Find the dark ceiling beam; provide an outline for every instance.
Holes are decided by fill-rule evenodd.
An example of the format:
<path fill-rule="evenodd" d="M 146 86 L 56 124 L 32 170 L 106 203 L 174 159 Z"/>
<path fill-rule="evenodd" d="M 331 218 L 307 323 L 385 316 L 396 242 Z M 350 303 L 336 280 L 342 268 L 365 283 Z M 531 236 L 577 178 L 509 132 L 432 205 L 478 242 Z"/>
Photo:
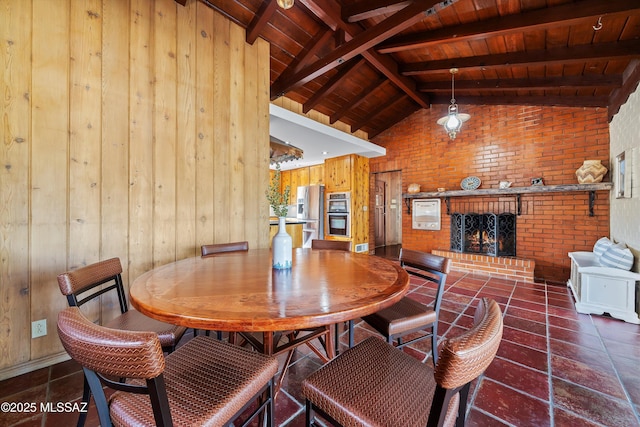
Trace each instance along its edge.
<path fill-rule="evenodd" d="M 390 98 L 385 102 L 379 106 L 372 112 L 366 117 L 356 123 L 351 125 L 351 132 L 354 133 L 373 120 L 377 116 L 398 103 L 406 99 L 407 95 L 403 93 L 400 93 Z"/>
<path fill-rule="evenodd" d="M 378 48 L 379 53 L 389 53 L 424 48 L 443 42 L 456 42 L 476 40 L 496 36 L 502 36 L 532 30 L 542 30 L 568 25 L 589 19 L 596 19 L 605 15 L 624 14 L 640 10 L 640 3 L 636 0 L 586 0 L 576 3 L 569 3 L 554 7 L 536 10 L 515 15 L 509 15 L 483 21 L 453 26 L 435 30 L 395 37 L 381 44 Z"/>
<path fill-rule="evenodd" d="M 272 86 L 280 85 L 282 82 L 288 79 L 305 66 L 312 62 L 312 61 L 320 49 L 325 46 L 334 35 L 334 32 L 330 29 L 326 28 L 321 30 L 312 38 L 310 43 L 302 49 L 302 50 L 293 60 L 285 70 L 280 75 L 275 81 Z M 272 100 L 276 98 L 273 96 Z"/>
<path fill-rule="evenodd" d="M 356 34 L 350 33 L 353 38 L 313 64 L 296 73 L 288 80 L 279 85 L 272 85 L 272 96 L 280 96 L 291 90 L 301 86 L 352 58 L 366 51 L 382 41 L 424 19 L 425 15 L 437 2 L 436 0 L 416 0 L 415 2 L 375 26 Z M 304 4 L 308 7 L 307 3 L 312 3 L 312 0 L 306 0 Z"/>
<path fill-rule="evenodd" d="M 528 105 L 551 106 L 584 107 L 607 107 L 609 96 L 571 96 L 555 95 L 533 96 L 520 96 L 516 97 L 512 96 L 460 96 L 456 95 L 456 101 L 459 107 L 460 112 L 465 112 L 465 105 Z M 449 104 L 452 98 L 444 96 L 435 96 L 431 98 L 433 104 Z"/>
<path fill-rule="evenodd" d="M 359 67 L 365 64 L 365 61 L 362 57 L 358 60 L 354 58 L 339 68 L 338 72 L 331 78 L 327 84 L 323 85 L 323 87 L 315 92 L 312 97 L 307 100 L 303 105 L 303 113 L 306 114 L 312 109 L 325 97 L 332 93 L 339 85 L 342 79 L 347 77 L 349 73 L 355 70 Z"/>
<path fill-rule="evenodd" d="M 402 74 L 408 76 L 441 73 L 455 67 L 461 70 L 468 69 L 475 69 L 481 71 L 488 69 L 502 69 L 517 66 L 526 66 L 560 64 L 565 65 L 580 62 L 597 60 L 635 59 L 640 57 L 640 40 L 628 40 L 619 42 L 603 43 L 596 45 L 584 45 L 526 52 L 515 52 L 503 54 L 490 55 L 413 63 L 404 65 L 401 70 Z"/>
<path fill-rule="evenodd" d="M 270 20 L 276 9 L 277 5 L 275 1 L 268 0 L 263 2 L 256 14 L 246 30 L 246 42 L 251 45 L 255 42 L 264 28 Z"/>
<path fill-rule="evenodd" d="M 455 80 L 455 87 L 456 91 L 472 90 L 489 91 L 535 90 L 561 89 L 608 88 L 617 88 L 622 86 L 622 75 L 588 75 L 584 76 L 569 76 L 532 79 L 509 79 L 487 80 Z M 451 92 L 451 85 L 450 81 L 432 81 L 418 84 L 418 90 L 425 92 Z"/>
<path fill-rule="evenodd" d="M 343 6 L 341 11 L 342 15 L 342 20 L 346 22 L 356 22 L 378 16 L 384 14 L 394 13 L 410 4 L 411 0 L 361 0 L 353 3 L 348 2 Z"/>
<path fill-rule="evenodd" d="M 358 108 L 369 96 L 373 97 L 377 91 L 383 91 L 384 88 L 392 84 L 390 80 L 381 78 L 372 82 L 369 86 L 365 88 L 355 97 L 348 102 L 343 104 L 340 109 L 330 116 L 330 124 L 333 124 L 342 118 L 349 111 Z"/>
<path fill-rule="evenodd" d="M 628 65 L 623 74 L 623 86 L 613 91 L 609 98 L 608 111 L 609 123 L 613 118 L 616 113 L 617 114 L 621 106 L 626 103 L 630 94 L 635 92 L 640 82 L 640 60 L 634 60 Z"/>
<path fill-rule="evenodd" d="M 181 5 L 181 6 L 185 6 L 188 0 L 175 0 L 175 2 Z"/>

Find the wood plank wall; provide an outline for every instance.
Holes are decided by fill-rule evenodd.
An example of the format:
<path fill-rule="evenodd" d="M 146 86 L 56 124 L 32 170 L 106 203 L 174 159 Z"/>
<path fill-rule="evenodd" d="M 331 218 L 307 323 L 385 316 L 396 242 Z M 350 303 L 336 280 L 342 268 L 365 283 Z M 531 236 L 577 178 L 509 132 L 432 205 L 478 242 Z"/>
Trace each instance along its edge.
<path fill-rule="evenodd" d="M 121 258 L 126 285 L 149 268 L 199 253 L 200 244 L 248 239 L 250 247 L 268 247 L 268 205 L 263 195 L 268 176 L 269 45 L 262 38 L 252 45 L 245 44 L 245 31 L 198 1 L 184 7 L 172 0 L 0 0 L 1 74 L 0 221 L 0 379 L 63 351 L 56 333 L 56 316 L 67 304 L 56 283 L 58 273 L 112 257 Z M 30 321 L 47 319 L 48 335 L 30 340 Z M 89 314 L 97 319 L 108 316 L 114 310 L 113 301 L 104 301 Z"/>

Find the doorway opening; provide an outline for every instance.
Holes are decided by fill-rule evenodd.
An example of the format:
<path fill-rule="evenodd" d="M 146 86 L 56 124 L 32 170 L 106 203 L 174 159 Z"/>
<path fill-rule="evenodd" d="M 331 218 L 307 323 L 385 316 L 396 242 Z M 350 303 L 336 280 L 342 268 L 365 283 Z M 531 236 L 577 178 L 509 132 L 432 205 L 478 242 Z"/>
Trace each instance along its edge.
<path fill-rule="evenodd" d="M 398 259 L 400 250 L 402 243 L 402 180 L 401 171 L 390 171 L 386 172 L 372 173 L 374 182 L 374 214 L 375 254 L 387 258 Z"/>

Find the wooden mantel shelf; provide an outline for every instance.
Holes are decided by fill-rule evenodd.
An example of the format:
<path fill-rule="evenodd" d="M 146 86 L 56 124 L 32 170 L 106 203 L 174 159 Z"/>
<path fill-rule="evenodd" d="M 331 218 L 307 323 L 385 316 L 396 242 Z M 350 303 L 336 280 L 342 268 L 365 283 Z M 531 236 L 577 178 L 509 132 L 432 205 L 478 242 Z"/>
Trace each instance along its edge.
<path fill-rule="evenodd" d="M 518 206 L 518 215 L 520 215 L 521 209 L 520 196 L 523 194 L 569 192 L 589 192 L 589 215 L 594 217 L 593 207 L 596 191 L 610 191 L 613 187 L 613 183 L 609 182 L 600 182 L 602 183 L 584 184 L 572 184 L 546 185 L 523 187 L 517 187 L 489 189 L 463 190 L 456 190 L 437 192 L 403 193 L 403 197 L 407 206 L 407 210 L 410 215 L 411 211 L 411 200 L 419 198 L 444 198 L 447 205 L 447 214 L 450 214 L 449 197 L 478 197 L 512 195 L 517 198 Z"/>

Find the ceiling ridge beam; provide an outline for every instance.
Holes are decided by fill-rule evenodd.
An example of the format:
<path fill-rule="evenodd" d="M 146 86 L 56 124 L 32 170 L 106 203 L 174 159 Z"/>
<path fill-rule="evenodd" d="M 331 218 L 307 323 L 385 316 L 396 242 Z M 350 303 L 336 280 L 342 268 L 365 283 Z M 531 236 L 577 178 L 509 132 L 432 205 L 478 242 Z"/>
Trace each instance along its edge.
<path fill-rule="evenodd" d="M 473 90 L 493 91 L 526 90 L 564 89 L 571 88 L 616 88 L 622 86 L 622 75 L 595 75 L 577 76 L 564 76 L 544 78 L 508 79 L 482 80 L 455 80 L 455 87 L 456 91 Z M 418 84 L 418 90 L 425 92 L 437 92 L 441 91 L 446 92 L 451 90 L 451 86 L 450 79 L 446 81 L 435 81 Z"/>
<path fill-rule="evenodd" d="M 374 81 L 367 87 L 362 90 L 356 97 L 351 99 L 350 102 L 343 104 L 340 109 L 330 116 L 330 124 L 333 124 L 342 118 L 346 113 L 348 111 L 356 108 L 364 102 L 369 96 L 373 96 L 378 91 L 382 91 L 387 86 L 392 84 L 390 80 L 381 78 L 375 81 Z"/>
<path fill-rule="evenodd" d="M 370 49 L 382 41 L 424 19 L 425 13 L 438 3 L 436 0 L 416 0 L 415 2 L 375 26 L 365 30 L 356 35 L 351 34 L 353 38 L 324 57 L 295 74 L 289 79 L 276 86 L 272 85 L 272 96 L 281 96 L 291 90 L 301 86 L 352 58 Z"/>
<path fill-rule="evenodd" d="M 357 60 L 354 58 L 339 68 L 338 72 L 330 79 L 328 83 L 324 85 L 321 89 L 316 91 L 313 96 L 306 101 L 303 105 L 303 113 L 306 114 L 318 104 L 322 98 L 326 97 L 336 89 L 342 79 L 346 77 L 351 72 L 365 64 L 364 57 Z"/>
<path fill-rule="evenodd" d="M 432 74 L 450 70 L 451 68 L 466 69 L 476 69 L 481 71 L 487 69 L 498 69 L 516 66 L 528 66 L 544 64 L 568 64 L 588 60 L 607 60 L 640 58 L 640 40 L 633 39 L 624 41 L 605 43 L 594 45 L 584 45 L 525 52 L 519 52 L 452 59 L 411 63 L 404 65 L 400 70 L 402 74 L 408 76 Z"/>
<path fill-rule="evenodd" d="M 428 47 L 445 42 L 458 42 L 476 40 L 480 37 L 485 37 L 507 35 L 525 30 L 538 30 L 552 28 L 560 24 L 567 24 L 576 23 L 588 19 L 640 10 L 640 3 L 636 0 L 585 0 L 578 3 L 570 3 L 550 8 L 536 10 L 519 14 L 501 16 L 493 19 L 481 21 L 395 37 L 381 44 L 378 48 L 378 52 L 386 54 L 396 52 Z"/>
<path fill-rule="evenodd" d="M 393 13 L 401 9 L 411 3 L 411 0 L 361 0 L 356 2 L 345 4 L 341 10 L 342 20 L 346 22 L 355 22 L 375 17 L 384 14 Z"/>

